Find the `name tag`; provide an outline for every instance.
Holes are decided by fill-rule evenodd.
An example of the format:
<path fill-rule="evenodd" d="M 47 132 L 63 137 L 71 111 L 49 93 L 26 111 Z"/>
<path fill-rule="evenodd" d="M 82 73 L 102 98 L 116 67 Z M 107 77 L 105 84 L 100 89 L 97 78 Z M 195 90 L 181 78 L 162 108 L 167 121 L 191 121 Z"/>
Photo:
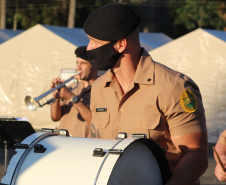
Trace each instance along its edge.
<path fill-rule="evenodd" d="M 96 108 L 96 112 L 107 112 L 107 108 Z"/>

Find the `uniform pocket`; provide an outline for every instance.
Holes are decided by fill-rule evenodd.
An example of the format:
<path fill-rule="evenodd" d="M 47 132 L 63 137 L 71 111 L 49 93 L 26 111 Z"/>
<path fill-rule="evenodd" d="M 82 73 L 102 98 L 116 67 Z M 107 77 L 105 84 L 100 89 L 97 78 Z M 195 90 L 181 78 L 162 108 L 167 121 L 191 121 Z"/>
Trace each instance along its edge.
<path fill-rule="evenodd" d="M 161 115 L 157 114 L 150 114 L 148 115 L 134 115 L 133 118 L 133 131 L 131 132 L 136 133 L 143 133 L 147 135 L 147 137 L 152 139 L 156 141 L 158 141 L 158 140 L 161 135 L 161 131 L 157 130 L 155 130 L 159 125 L 160 123 Z"/>
<path fill-rule="evenodd" d="M 102 129 L 106 128 L 109 123 L 110 119 L 110 114 L 107 112 L 99 112 L 98 114 L 97 112 L 96 125 L 98 130 L 99 128 Z"/>

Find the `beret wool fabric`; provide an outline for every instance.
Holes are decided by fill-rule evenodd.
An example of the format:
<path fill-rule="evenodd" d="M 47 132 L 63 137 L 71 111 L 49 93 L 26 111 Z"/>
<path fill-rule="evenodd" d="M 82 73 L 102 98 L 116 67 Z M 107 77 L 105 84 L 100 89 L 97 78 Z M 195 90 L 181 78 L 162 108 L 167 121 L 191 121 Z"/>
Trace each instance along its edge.
<path fill-rule="evenodd" d="M 85 60 L 89 61 L 89 60 L 86 49 L 87 49 L 87 46 L 82 46 L 78 47 L 75 51 L 76 56 Z"/>
<path fill-rule="evenodd" d="M 134 31 L 140 24 L 140 19 L 138 15 L 130 9 L 130 7 L 126 5 L 118 3 L 111 3 L 103 6 L 93 11 L 88 17 L 85 22 L 83 26 L 85 32 L 90 36 L 99 40 L 110 41 L 115 41 L 124 38 Z"/>

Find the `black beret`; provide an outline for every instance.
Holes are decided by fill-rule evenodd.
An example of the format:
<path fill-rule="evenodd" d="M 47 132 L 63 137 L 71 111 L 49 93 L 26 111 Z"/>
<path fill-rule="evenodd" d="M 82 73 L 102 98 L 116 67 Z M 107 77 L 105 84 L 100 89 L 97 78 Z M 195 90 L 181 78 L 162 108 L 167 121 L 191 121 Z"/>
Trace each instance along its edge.
<path fill-rule="evenodd" d="M 87 49 L 87 46 L 82 46 L 78 47 L 75 51 L 76 56 L 85 60 L 89 61 L 89 60 L 86 49 Z"/>
<path fill-rule="evenodd" d="M 111 3 L 106 5 L 105 5 L 93 11 L 88 17 L 83 26 L 85 32 L 90 36 L 97 39 L 107 41 L 115 41 L 124 38 L 134 31 L 140 24 L 140 19 L 138 15 L 130 9 L 130 7 L 126 5 L 118 3 Z"/>

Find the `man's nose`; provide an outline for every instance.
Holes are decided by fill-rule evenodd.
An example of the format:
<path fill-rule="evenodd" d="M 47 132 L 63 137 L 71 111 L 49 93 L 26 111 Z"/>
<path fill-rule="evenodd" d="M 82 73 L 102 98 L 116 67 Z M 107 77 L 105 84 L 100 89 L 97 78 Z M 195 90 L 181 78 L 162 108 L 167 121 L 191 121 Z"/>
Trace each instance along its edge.
<path fill-rule="evenodd" d="M 82 68 L 80 64 L 77 64 L 76 68 L 77 70 L 81 70 Z"/>

